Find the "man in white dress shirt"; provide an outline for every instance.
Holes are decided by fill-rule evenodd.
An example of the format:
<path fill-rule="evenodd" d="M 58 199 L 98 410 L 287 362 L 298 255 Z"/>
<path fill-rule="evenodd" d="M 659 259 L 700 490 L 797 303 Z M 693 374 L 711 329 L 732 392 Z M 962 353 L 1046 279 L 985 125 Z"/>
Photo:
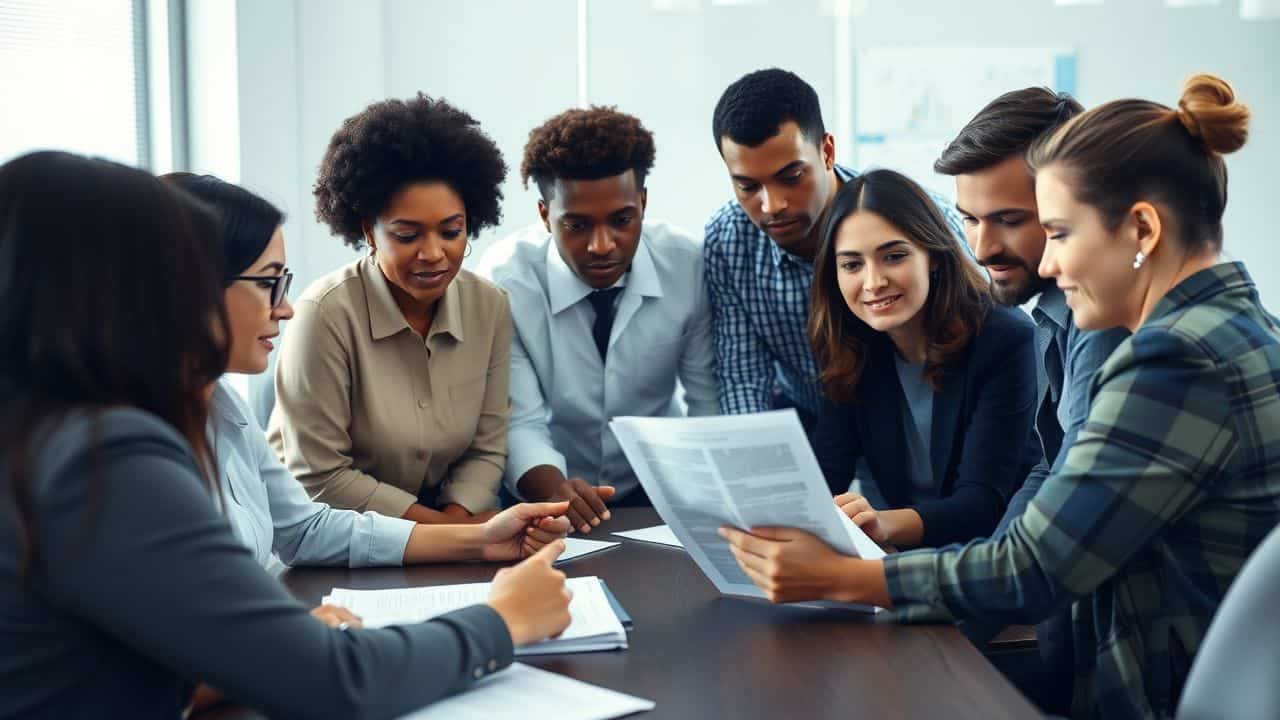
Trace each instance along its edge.
<path fill-rule="evenodd" d="M 539 222 L 498 242 L 487 251 L 477 271 L 508 292 L 514 323 L 510 384 L 512 408 L 504 484 L 517 498 L 570 500 L 569 520 L 583 533 L 609 518 L 608 505 L 649 504 L 607 423 L 615 416 L 674 416 L 718 413 L 708 299 L 703 278 L 700 241 L 668 224 L 644 220 L 647 195 L 643 182 L 655 159 L 653 137 L 635 117 L 604 107 L 567 110 L 531 132 L 520 169 L 523 181 L 537 184 Z M 677 379 L 684 390 L 683 403 L 677 392 Z"/>

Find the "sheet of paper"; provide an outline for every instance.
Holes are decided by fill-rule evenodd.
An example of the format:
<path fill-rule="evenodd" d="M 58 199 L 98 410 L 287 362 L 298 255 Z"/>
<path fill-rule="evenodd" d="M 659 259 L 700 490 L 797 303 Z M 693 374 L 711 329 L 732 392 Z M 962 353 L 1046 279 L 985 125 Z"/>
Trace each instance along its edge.
<path fill-rule="evenodd" d="M 683 544 L 666 524 L 640 529 L 614 532 L 613 535 L 639 541 L 659 544 L 676 547 L 683 548 Z"/>
<path fill-rule="evenodd" d="M 661 517 L 719 591 L 725 594 L 764 597 L 737 564 L 727 544 L 716 532 L 721 525 L 746 529 L 755 526 L 783 526 L 807 530 L 844 554 L 870 558 L 884 557 L 883 551 L 839 511 L 833 501 L 794 409 L 743 415 L 679 418 L 620 417 L 610 424 L 633 469 Z"/>
<path fill-rule="evenodd" d="M 441 614 L 468 606 L 483 603 L 488 596 L 491 583 L 471 583 L 455 585 L 377 590 L 361 590 L 334 588 L 323 602 L 346 608 L 361 618 L 365 626 L 372 628 L 421 622 Z M 576 645 L 570 642 L 595 638 L 606 640 L 606 647 L 626 647 L 626 634 L 595 576 L 568 578 L 566 584 L 573 594 L 570 604 L 571 624 L 561 635 L 551 640 L 518 647 L 517 654 L 539 654 L 543 652 L 568 652 L 580 649 L 601 649 L 590 645 Z"/>
<path fill-rule="evenodd" d="M 400 720 L 527 720 L 540 717 L 553 717 L 557 720 L 607 720 L 654 709 L 655 702 L 586 683 L 519 663 L 515 664 L 479 682 L 467 692 L 448 698 L 405 716 Z"/>
<path fill-rule="evenodd" d="M 564 538 L 565 549 L 555 563 L 557 565 L 583 556 L 618 546 L 620 542 L 605 541 L 571 537 Z"/>

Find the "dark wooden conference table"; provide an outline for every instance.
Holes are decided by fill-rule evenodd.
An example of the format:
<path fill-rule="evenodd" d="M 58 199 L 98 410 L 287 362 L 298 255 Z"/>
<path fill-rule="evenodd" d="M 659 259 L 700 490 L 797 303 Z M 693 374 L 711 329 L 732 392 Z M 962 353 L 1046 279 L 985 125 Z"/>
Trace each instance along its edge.
<path fill-rule="evenodd" d="M 603 578 L 634 621 L 628 650 L 519 658 L 520 662 L 654 701 L 657 709 L 635 718 L 944 718 L 986 720 L 1039 717 L 1037 710 L 951 625 L 908 626 L 874 621 L 852 612 L 783 607 L 720 595 L 683 550 L 611 537 L 609 532 L 653 526 L 662 522 L 651 508 L 614 508 L 613 518 L 585 538 L 622 541 L 622 545 L 560 565 L 570 577 L 595 575 Z M 452 564 L 444 565 L 370 569 L 294 568 L 281 575 L 284 583 L 299 600 L 312 607 L 333 587 L 373 589 L 488 581 L 496 569 L 492 564 Z M 225 707 L 198 715 L 201 720 L 263 717 L 245 708 Z"/>

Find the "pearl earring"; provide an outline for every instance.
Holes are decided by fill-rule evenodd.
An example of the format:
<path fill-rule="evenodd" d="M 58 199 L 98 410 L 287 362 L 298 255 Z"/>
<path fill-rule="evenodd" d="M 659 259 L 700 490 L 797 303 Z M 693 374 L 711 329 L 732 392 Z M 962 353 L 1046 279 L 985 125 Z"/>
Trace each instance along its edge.
<path fill-rule="evenodd" d="M 1146 260 L 1147 256 L 1142 252 L 1140 251 L 1136 253 L 1134 261 L 1132 267 L 1136 270 L 1140 268 Z"/>

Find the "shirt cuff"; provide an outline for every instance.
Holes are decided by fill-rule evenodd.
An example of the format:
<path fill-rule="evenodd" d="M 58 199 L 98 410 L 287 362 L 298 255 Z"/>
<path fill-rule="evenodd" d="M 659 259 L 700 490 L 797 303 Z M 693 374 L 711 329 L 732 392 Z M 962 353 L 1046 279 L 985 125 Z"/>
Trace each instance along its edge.
<path fill-rule="evenodd" d="M 451 503 L 460 505 L 473 515 L 493 509 L 496 504 L 496 482 L 491 486 L 480 477 L 474 474 L 469 474 L 464 477 L 456 477 L 447 480 L 438 497 L 437 502 L 438 506 L 442 507 Z"/>
<path fill-rule="evenodd" d="M 933 549 L 922 549 L 888 555 L 882 560 L 889 594 L 892 603 L 894 616 L 900 621 L 912 623 L 939 622 L 954 622 L 954 618 L 944 604 L 938 579 L 937 563 L 940 555 Z"/>
<path fill-rule="evenodd" d="M 543 442 L 512 435 L 509 437 L 508 460 L 503 480 L 507 488 L 513 496 L 522 501 L 529 501 L 519 492 L 518 482 L 529 470 L 542 465 L 554 466 L 567 477 L 567 468 L 564 455 Z"/>
<path fill-rule="evenodd" d="M 413 521 L 385 516 L 375 512 L 367 512 L 362 514 L 353 533 L 349 563 L 349 567 L 399 566 L 403 564 L 404 553 L 411 532 L 416 525 Z"/>
<path fill-rule="evenodd" d="M 378 483 L 368 500 L 364 510 L 376 512 L 388 517 L 401 518 L 411 506 L 417 502 L 417 497 L 398 487 L 387 483 Z"/>

